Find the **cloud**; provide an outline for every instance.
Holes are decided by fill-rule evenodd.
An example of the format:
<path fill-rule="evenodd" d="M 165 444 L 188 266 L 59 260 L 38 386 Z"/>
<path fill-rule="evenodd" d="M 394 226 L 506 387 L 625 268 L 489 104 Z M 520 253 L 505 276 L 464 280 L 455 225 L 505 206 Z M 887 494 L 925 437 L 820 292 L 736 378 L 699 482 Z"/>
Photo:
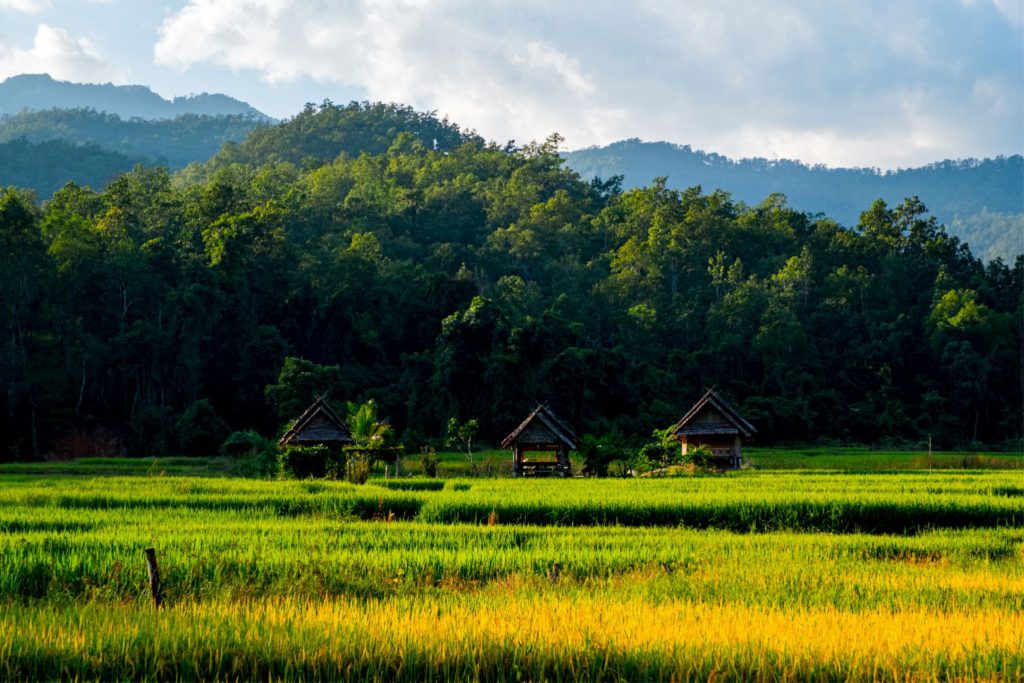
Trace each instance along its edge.
<path fill-rule="evenodd" d="M 47 73 L 56 79 L 83 82 L 98 82 L 103 81 L 124 82 L 124 72 L 111 66 L 90 41 L 84 38 L 73 39 L 65 30 L 41 23 L 37 28 L 31 47 L 25 48 L 5 43 L 0 39 L 0 79 L 24 73 Z"/>
<path fill-rule="evenodd" d="M 50 7 L 50 0 L 0 0 L 0 11 L 7 10 L 11 10 L 26 13 L 36 13 L 41 11 Z"/>
<path fill-rule="evenodd" d="M 992 0 L 989 12 L 978 12 L 977 0 L 955 2 L 866 0 L 855 3 L 821 3 L 814 0 L 638 0 L 634 3 L 573 0 L 481 3 L 467 0 L 192 0 L 164 20 L 154 52 L 157 63 L 183 70 L 203 64 L 256 73 L 270 85 L 306 80 L 361 88 L 370 99 L 401 102 L 443 113 L 493 139 L 542 139 L 555 130 L 566 136 L 568 146 L 600 144 L 627 137 L 665 139 L 739 156 L 795 157 L 811 162 L 888 167 L 922 163 L 946 157 L 1015 153 L 1024 147 L 1021 109 L 1024 51 L 1011 19 L 1018 0 Z"/>

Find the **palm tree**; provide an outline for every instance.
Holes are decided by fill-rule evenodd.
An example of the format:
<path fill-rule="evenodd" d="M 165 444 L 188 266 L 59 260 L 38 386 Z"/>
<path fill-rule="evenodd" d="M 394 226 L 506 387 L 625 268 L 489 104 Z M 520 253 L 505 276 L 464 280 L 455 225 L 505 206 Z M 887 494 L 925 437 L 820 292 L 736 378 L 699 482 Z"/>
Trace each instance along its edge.
<path fill-rule="evenodd" d="M 347 410 L 346 423 L 354 440 L 358 446 L 373 448 L 383 447 L 385 442 L 391 431 L 390 425 L 385 421 L 378 420 L 377 404 L 371 400 L 361 404 L 350 402 L 346 404 Z"/>

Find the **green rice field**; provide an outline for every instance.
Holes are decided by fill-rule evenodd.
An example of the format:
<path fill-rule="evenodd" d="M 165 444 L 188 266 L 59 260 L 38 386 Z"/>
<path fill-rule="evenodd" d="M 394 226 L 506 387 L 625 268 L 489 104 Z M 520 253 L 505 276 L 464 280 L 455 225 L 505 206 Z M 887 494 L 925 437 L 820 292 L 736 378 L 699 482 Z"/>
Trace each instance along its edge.
<path fill-rule="evenodd" d="M 326 481 L 277 481 L 230 477 L 225 462 L 94 460 L 88 462 L 3 466 L 0 477 L 0 680 L 270 680 L 999 680 L 1024 679 L 1024 473 L 1011 469 L 864 472 L 785 470 L 642 479 L 569 480 L 376 478 L 362 486 Z M 144 549 L 155 547 L 161 570 L 163 609 L 152 605 Z"/>

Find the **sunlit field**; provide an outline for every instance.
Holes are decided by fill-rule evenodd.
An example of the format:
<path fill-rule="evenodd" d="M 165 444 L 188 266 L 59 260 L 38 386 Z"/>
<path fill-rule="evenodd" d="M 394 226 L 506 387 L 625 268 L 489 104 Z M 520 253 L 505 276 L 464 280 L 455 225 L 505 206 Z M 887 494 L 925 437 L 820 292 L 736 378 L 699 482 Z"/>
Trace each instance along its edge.
<path fill-rule="evenodd" d="M 199 470 L 187 477 L 188 461 L 97 462 L 4 468 L 0 483 L 0 679 L 372 679 L 592 680 L 1019 679 L 1024 673 L 1024 477 L 1016 470 L 961 470 L 847 473 L 835 471 L 786 471 L 627 480 L 373 479 L 365 486 L 323 481 L 276 481 L 219 477 L 214 460 L 191 464 Z M 155 547 L 162 575 L 164 608 L 153 607 L 143 549 Z"/>

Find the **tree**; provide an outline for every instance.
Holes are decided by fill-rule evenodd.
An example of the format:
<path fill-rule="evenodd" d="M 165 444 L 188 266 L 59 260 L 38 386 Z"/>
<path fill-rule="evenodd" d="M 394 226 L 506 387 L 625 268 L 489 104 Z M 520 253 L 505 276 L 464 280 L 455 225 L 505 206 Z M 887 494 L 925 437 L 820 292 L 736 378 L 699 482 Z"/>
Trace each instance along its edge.
<path fill-rule="evenodd" d="M 656 429 L 652 431 L 651 440 L 644 444 L 639 453 L 639 457 L 642 464 L 641 468 L 654 470 L 663 475 L 668 468 L 682 462 L 682 456 L 679 442 L 675 437 L 671 428 L 660 430 Z"/>
<path fill-rule="evenodd" d="M 478 420 L 471 418 L 462 424 L 454 416 L 448 420 L 447 428 L 446 445 L 457 450 L 463 454 L 470 466 L 471 471 L 474 476 L 478 474 L 478 469 L 473 448 L 473 442 L 479 427 Z"/>

